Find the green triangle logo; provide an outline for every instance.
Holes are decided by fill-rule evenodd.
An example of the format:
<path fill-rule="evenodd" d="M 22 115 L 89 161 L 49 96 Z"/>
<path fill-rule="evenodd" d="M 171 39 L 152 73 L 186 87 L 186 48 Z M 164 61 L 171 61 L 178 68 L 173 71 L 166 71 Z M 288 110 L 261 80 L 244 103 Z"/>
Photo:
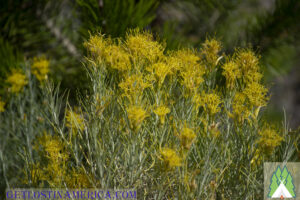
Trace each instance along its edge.
<path fill-rule="evenodd" d="M 279 165 L 278 165 L 277 169 L 274 172 L 271 178 L 271 182 L 269 188 L 268 198 L 294 198 L 296 197 L 295 192 L 295 187 L 293 183 L 293 179 L 291 174 L 285 165 L 283 169 L 281 169 Z"/>

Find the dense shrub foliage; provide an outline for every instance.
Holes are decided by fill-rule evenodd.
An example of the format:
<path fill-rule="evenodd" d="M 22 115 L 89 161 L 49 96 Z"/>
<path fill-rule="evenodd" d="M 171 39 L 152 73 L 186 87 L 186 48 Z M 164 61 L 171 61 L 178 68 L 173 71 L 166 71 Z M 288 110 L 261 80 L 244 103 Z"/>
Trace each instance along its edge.
<path fill-rule="evenodd" d="M 36 58 L 24 64 L 23 70 L 13 71 L 6 81 L 8 96 L 0 100 L 0 133 L 1 143 L 0 150 L 1 168 L 6 186 L 69 188 L 136 188 L 139 199 L 261 199 L 263 192 L 263 161 L 291 161 L 296 159 L 296 147 L 299 137 L 293 132 L 288 132 L 286 123 L 276 125 L 261 118 L 262 109 L 267 106 L 269 97 L 268 90 L 262 83 L 263 76 L 260 69 L 259 57 L 250 49 L 237 49 L 233 55 L 224 55 L 221 43 L 215 39 L 207 39 L 199 49 L 180 49 L 176 51 L 166 51 L 164 44 L 154 40 L 152 33 L 136 30 L 130 30 L 124 39 L 113 39 L 100 34 L 91 36 L 84 44 L 88 52 L 84 64 L 90 81 L 90 93 L 79 97 L 79 105 L 71 106 L 65 97 L 60 97 L 48 79 L 49 61 L 44 57 Z"/>

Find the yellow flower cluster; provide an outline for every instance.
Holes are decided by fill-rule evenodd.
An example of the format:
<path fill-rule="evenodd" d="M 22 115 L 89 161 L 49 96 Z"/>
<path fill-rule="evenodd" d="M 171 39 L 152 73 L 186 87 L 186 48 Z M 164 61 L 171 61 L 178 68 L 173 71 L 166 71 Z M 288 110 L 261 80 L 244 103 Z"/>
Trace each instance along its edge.
<path fill-rule="evenodd" d="M 203 100 L 205 105 L 207 106 L 203 107 L 208 110 L 208 112 L 211 116 L 219 112 L 220 111 L 220 107 L 219 106 L 221 103 L 222 102 L 220 97 L 216 94 L 214 93 L 210 93 L 205 95 Z"/>
<path fill-rule="evenodd" d="M 249 49 L 244 50 L 237 50 L 233 57 L 229 59 L 222 67 L 223 71 L 222 74 L 226 80 L 226 86 L 228 90 L 235 91 L 235 95 L 232 102 L 232 113 L 228 113 L 230 117 L 231 117 L 241 123 L 246 119 L 250 122 L 251 117 L 256 118 L 261 107 L 266 106 L 267 104 L 268 98 L 267 94 L 268 90 L 260 83 L 262 76 L 260 72 L 259 64 L 259 60 L 257 56 Z"/>
<path fill-rule="evenodd" d="M 260 84 L 256 82 L 250 82 L 242 92 L 237 92 L 234 97 L 232 104 L 232 114 L 229 113 L 229 116 L 235 119 L 240 123 L 245 122 L 243 121 L 247 119 L 250 122 L 251 117 L 255 119 L 258 115 L 258 113 L 261 107 L 266 106 L 268 100 L 267 93 L 267 89 L 263 86 Z"/>
<path fill-rule="evenodd" d="M 228 88 L 232 90 L 236 81 L 236 80 L 241 79 L 242 82 L 246 85 L 247 85 L 254 82 L 259 83 L 262 77 L 262 74 L 260 73 L 259 62 L 258 58 L 254 53 L 254 52 L 249 49 L 245 49 L 247 50 L 239 50 L 235 53 L 233 57 L 229 59 L 228 60 L 222 67 L 223 71 L 222 73 L 226 79 L 226 83 Z"/>
<path fill-rule="evenodd" d="M 231 59 L 230 59 L 222 66 L 223 70 L 223 75 L 225 76 L 226 80 L 227 87 L 232 90 L 236 80 L 237 80 L 241 78 L 242 82 L 246 85 L 253 82 L 259 83 L 262 77 L 262 75 L 259 70 L 259 62 L 258 58 L 254 53 L 254 52 L 249 49 L 245 49 L 247 50 L 238 50 Z"/>
<path fill-rule="evenodd" d="M 10 75 L 6 78 L 6 82 L 9 86 L 8 90 L 12 93 L 17 94 L 23 92 L 24 87 L 28 84 L 28 78 L 21 69 L 13 69 Z M 34 59 L 33 57 L 33 62 L 31 68 L 31 73 L 34 74 L 39 81 L 43 81 L 47 79 L 48 78 L 49 68 L 49 62 L 45 57 L 41 57 L 39 58 L 35 57 Z"/>
<path fill-rule="evenodd" d="M 157 107 L 154 111 L 154 113 L 160 117 L 160 120 L 161 124 L 164 124 L 165 120 L 165 116 L 169 113 L 170 113 L 170 109 L 168 107 L 164 106 L 161 106 Z"/>
<path fill-rule="evenodd" d="M 185 126 L 181 132 L 180 136 L 179 136 L 182 147 L 184 147 L 186 149 L 190 149 L 191 146 L 193 142 L 196 137 L 196 135 L 193 130 L 187 127 L 186 128 Z"/>
<path fill-rule="evenodd" d="M 47 79 L 48 78 L 49 68 L 49 59 L 48 61 L 45 57 L 41 57 L 39 58 L 35 57 L 33 60 L 33 62 L 31 68 L 32 73 L 36 76 L 39 81 L 41 82 Z"/>
<path fill-rule="evenodd" d="M 186 88 L 195 93 L 198 88 L 200 85 L 204 80 L 202 77 L 202 76 L 204 73 L 204 68 L 200 67 L 202 66 L 198 66 L 196 67 L 192 67 L 185 70 L 181 72 L 181 75 L 183 79 L 182 83 Z"/>
<path fill-rule="evenodd" d="M 39 152 L 44 152 L 42 155 L 46 157 L 47 161 L 46 166 L 42 167 L 40 163 L 36 164 L 41 167 L 40 168 L 40 170 L 36 171 L 39 175 L 40 176 L 40 180 L 45 181 L 47 181 L 50 185 L 55 186 L 62 186 L 62 183 L 65 176 L 66 178 L 66 161 L 68 160 L 69 156 L 65 149 L 64 143 L 56 136 L 53 136 L 48 133 L 44 132 L 43 135 L 37 138 L 34 149 L 38 151 Z"/>
<path fill-rule="evenodd" d="M 241 76 L 240 69 L 238 65 L 233 61 L 228 61 L 230 62 L 226 62 L 222 67 L 224 71 L 222 73 L 226 79 L 226 84 L 227 88 L 232 89 L 235 87 L 236 80 L 240 78 Z"/>
<path fill-rule="evenodd" d="M 63 149 L 64 149 L 64 145 L 63 145 L 62 141 L 60 141 L 58 137 L 50 135 L 50 134 L 44 132 L 44 133 L 39 139 L 39 144 L 41 144 L 46 152 L 47 152 L 46 157 L 50 159 L 55 162 L 64 161 L 68 159 L 68 156 Z"/>
<path fill-rule="evenodd" d="M 256 82 L 250 82 L 246 87 L 243 92 L 247 97 L 251 106 L 257 107 L 262 106 L 266 106 L 267 101 L 268 99 L 266 95 L 268 90 L 262 85 Z"/>
<path fill-rule="evenodd" d="M 22 72 L 14 70 L 11 75 L 7 77 L 6 82 L 10 84 L 11 87 L 9 88 L 12 93 L 19 93 L 23 91 L 24 86 L 26 86 L 28 82 L 26 75 L 25 76 Z"/>
<path fill-rule="evenodd" d="M 267 124 L 259 131 L 259 133 L 260 137 L 258 141 L 259 146 L 263 151 L 266 155 L 268 155 L 273 152 L 276 147 L 280 145 L 283 140 L 283 138 L 277 133 L 278 131 L 273 127 Z"/>
<path fill-rule="evenodd" d="M 152 35 L 148 32 L 135 29 L 127 34 L 125 42 L 123 44 L 120 40 L 116 42 L 109 38 L 105 38 L 105 36 L 100 34 L 95 36 L 91 36 L 89 40 L 84 43 L 84 45 L 89 51 L 96 60 L 101 63 L 105 62 L 108 67 L 122 71 L 127 71 L 133 68 L 137 67 L 141 67 L 141 65 L 136 63 L 154 63 L 163 57 L 164 46 L 154 40 Z"/>
<path fill-rule="evenodd" d="M 212 116 L 219 112 L 220 110 L 220 105 L 222 102 L 220 96 L 214 92 L 209 93 L 205 93 L 203 92 L 202 94 L 198 94 L 194 96 L 193 101 L 195 105 L 196 110 L 201 106 L 202 106 L 205 112 Z"/>
<path fill-rule="evenodd" d="M 159 63 L 156 63 L 152 65 L 149 66 L 151 67 L 146 68 L 146 70 L 153 74 L 155 74 L 158 80 L 160 86 L 162 85 L 167 75 L 171 74 L 172 72 L 172 68 L 168 65 L 167 64 L 162 62 L 157 62 Z"/>
<path fill-rule="evenodd" d="M 83 168 L 76 169 L 74 168 L 69 172 L 69 176 L 67 176 L 65 181 L 67 186 L 70 188 L 90 188 L 98 184 L 93 185 L 92 182 L 94 182 L 96 181 L 94 179 L 93 181 L 93 177 L 92 177 L 83 170 Z M 91 179 L 92 181 L 91 183 Z"/>
<path fill-rule="evenodd" d="M 283 137 L 278 134 L 278 130 L 276 129 L 272 126 L 268 124 L 264 124 L 264 125 L 260 131 L 259 132 L 259 137 L 256 142 L 256 143 L 258 146 L 253 152 L 253 157 L 251 161 L 251 165 L 254 167 L 260 165 L 264 157 L 268 157 L 273 153 L 274 153 L 276 147 L 278 147 L 284 139 Z"/>
<path fill-rule="evenodd" d="M 191 50 L 186 49 L 184 50 L 179 50 L 177 53 L 173 54 L 171 58 L 170 57 L 171 63 L 177 62 L 177 66 L 178 67 L 174 68 L 180 71 L 180 75 L 182 79 L 182 85 L 184 86 L 193 93 L 196 93 L 200 85 L 204 80 L 203 77 L 204 72 L 205 74 L 205 69 L 203 65 L 201 65 L 199 56 L 198 56 Z"/>
<path fill-rule="evenodd" d="M 111 40 L 109 38 L 105 39 L 104 37 L 105 36 L 100 34 L 98 35 L 94 35 L 89 38 L 89 40 L 84 43 L 84 45 L 89 51 L 96 60 L 97 61 L 101 62 L 105 57 L 105 50 L 107 46 L 111 43 Z"/>
<path fill-rule="evenodd" d="M 232 104 L 232 116 L 229 112 L 229 116 L 235 119 L 239 122 L 241 123 L 245 121 L 243 120 L 249 119 L 251 113 L 247 105 L 246 104 L 246 95 L 240 92 L 235 94 Z"/>
<path fill-rule="evenodd" d="M 164 55 L 164 46 L 154 40 L 152 35 L 145 31 L 140 31 L 136 29 L 129 32 L 126 37 L 124 42 L 120 40 L 113 40 L 102 35 L 92 36 L 85 44 L 92 56 L 88 60 L 91 64 L 95 66 L 95 63 L 100 62 L 99 66 L 109 70 L 110 69 L 117 69 L 121 74 L 118 85 L 122 92 L 121 96 L 126 98 L 129 103 L 126 107 L 128 108 L 143 101 L 146 87 L 160 94 L 160 100 L 155 104 L 160 105 L 163 97 L 168 95 L 161 90 L 168 89 L 168 84 L 172 83 L 173 80 L 180 80 L 181 85 L 185 86 L 185 94 L 192 95 L 197 93 L 201 85 L 204 81 L 205 66 L 201 63 L 201 59 L 194 51 L 187 49 L 172 52 L 168 52 L 168 54 Z M 161 122 L 164 122 L 164 116 L 161 117 Z M 206 50 L 210 51 L 210 44 Z M 167 83 L 164 81 L 169 77 Z M 212 41 L 212 43 L 212 48 L 214 45 Z M 161 86 L 167 86 L 164 88 Z"/>
<path fill-rule="evenodd" d="M 240 67 L 244 80 L 246 83 L 251 82 L 258 82 L 262 76 L 256 74 L 259 74 L 259 61 L 258 57 L 254 54 L 254 52 L 248 49 L 244 50 L 238 50 L 235 56 L 237 58 L 235 59 L 238 66 Z"/>
<path fill-rule="evenodd" d="M 148 81 L 143 78 L 142 74 L 132 74 L 134 75 L 127 76 L 119 85 L 123 92 L 123 96 L 127 97 L 130 102 L 133 103 L 141 100 L 142 94 L 145 88 L 150 87 L 151 85 Z"/>
<path fill-rule="evenodd" d="M 123 46 L 120 45 L 115 43 L 109 38 L 105 39 L 103 35 L 98 35 L 94 36 L 91 36 L 89 40 L 90 41 L 85 42 L 84 45 L 91 53 L 98 62 L 106 62 L 106 63 L 111 69 L 115 69 L 121 71 L 126 71 L 131 69 L 130 55 Z"/>
<path fill-rule="evenodd" d="M 182 160 L 181 159 L 177 154 L 175 150 L 168 148 L 164 148 L 160 151 L 162 158 L 162 159 L 164 162 L 167 168 L 168 169 L 172 170 L 173 169 L 176 167 L 182 166 L 181 165 Z"/>
<path fill-rule="evenodd" d="M 85 126 L 84 124 L 84 120 L 81 114 L 75 112 L 71 110 L 67 110 L 66 113 L 65 120 L 66 118 L 66 125 L 72 132 L 76 132 L 77 130 L 82 131 L 83 131 Z"/>
<path fill-rule="evenodd" d="M 142 107 L 138 106 L 132 106 L 127 109 L 127 112 L 128 116 L 131 126 L 131 128 L 137 131 L 141 126 L 141 125 L 144 120 L 148 115 L 147 113 Z"/>
<path fill-rule="evenodd" d="M 168 57 L 167 60 L 167 61 L 174 71 L 172 72 L 181 71 L 182 69 L 186 70 L 190 67 L 196 68 L 194 67 L 199 66 L 200 59 L 199 56 L 196 55 L 196 53 L 189 49 L 183 49 L 174 52 L 170 52 Z"/>
<path fill-rule="evenodd" d="M 203 45 L 203 48 L 202 53 L 204 56 L 208 64 L 208 69 L 210 73 L 216 66 L 218 64 L 219 58 L 218 54 L 221 49 L 221 45 L 220 42 L 215 39 L 206 39 L 206 40 Z"/>
<path fill-rule="evenodd" d="M 41 181 L 47 182 L 51 187 L 64 187 L 66 186 L 72 188 L 78 187 L 86 188 L 94 185 L 90 182 L 95 180 L 91 177 L 84 171 L 82 167 L 78 169 L 73 168 L 69 169 L 69 164 L 70 156 L 67 150 L 65 143 L 61 141 L 59 137 L 55 135 L 52 135 L 46 132 L 45 131 L 42 135 L 36 138 L 34 148 L 42 158 L 43 162 L 39 162 L 31 164 L 30 169 L 30 174 L 31 184 L 43 186 L 45 184 Z M 27 173 L 25 170 L 25 176 Z"/>
<path fill-rule="evenodd" d="M 259 61 L 259 57 L 256 56 L 252 50 L 247 49 L 245 50 L 239 50 L 235 55 L 235 61 L 239 67 L 241 72 L 244 84 L 247 86 L 250 84 L 255 83 L 259 84 L 261 80 L 262 76 L 262 75 L 260 72 Z M 263 86 L 258 86 L 259 88 L 258 92 L 264 93 L 265 90 Z"/>
<path fill-rule="evenodd" d="M 126 71 L 131 69 L 131 66 L 129 54 L 127 53 L 125 49 L 122 48 L 122 46 L 114 44 L 112 44 L 106 47 L 104 52 L 106 61 L 112 69 L 114 69 L 122 71 Z"/>
<path fill-rule="evenodd" d="M 156 62 L 159 58 L 163 56 L 164 46 L 163 46 L 159 43 L 156 41 L 154 41 L 152 34 L 146 31 L 142 32 L 137 29 L 132 31 L 131 31 L 127 34 L 126 39 L 126 44 L 130 53 L 132 54 L 132 57 L 134 62 L 138 62 L 144 59 L 145 59 L 151 63 L 152 63 Z"/>

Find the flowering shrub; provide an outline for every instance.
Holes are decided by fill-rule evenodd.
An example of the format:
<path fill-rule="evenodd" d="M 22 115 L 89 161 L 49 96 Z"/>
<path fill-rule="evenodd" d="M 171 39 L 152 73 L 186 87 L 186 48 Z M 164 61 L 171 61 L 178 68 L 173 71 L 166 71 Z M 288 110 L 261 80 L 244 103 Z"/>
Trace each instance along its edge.
<path fill-rule="evenodd" d="M 6 82 L 12 86 L 8 89 L 13 93 L 18 93 L 22 91 L 24 86 L 27 84 L 27 79 L 25 75 L 20 72 L 19 72 L 15 70 L 7 79 Z"/>
<path fill-rule="evenodd" d="M 11 85 L 10 91 L 19 95 L 12 95 L 6 106 L 0 101 L 1 125 L 7 133 L 19 139 L 20 157 L 16 156 L 20 166 L 25 165 L 25 169 L 19 169 L 18 177 L 22 180 L 23 186 L 38 187 L 90 187 L 113 188 L 137 188 L 139 197 L 146 199 L 213 199 L 219 196 L 225 199 L 253 199 L 262 198 L 263 191 L 263 161 L 285 161 L 295 159 L 296 147 L 292 140 L 297 141 L 298 136 L 289 134 L 286 127 L 280 127 L 264 120 L 261 116 L 261 112 L 268 102 L 268 89 L 261 83 L 262 76 L 258 58 L 251 49 L 237 49 L 233 55 L 221 54 L 221 43 L 214 39 L 206 40 L 200 49 L 182 49 L 175 51 L 166 51 L 163 44 L 155 40 L 149 32 L 131 30 L 124 39 L 112 39 L 100 34 L 92 36 L 84 44 L 88 51 L 85 64 L 91 84 L 89 93 L 79 98 L 80 105 L 73 109 L 47 81 L 48 61 L 34 59 L 28 77 L 19 72 L 11 76 L 19 75 L 21 82 L 9 76 L 8 81 Z M 7 170 L 16 166 L 4 166 L 2 170 L 6 176 L 7 183 L 18 184 L 8 178 Z M 1 133 L 2 141 L 14 143 L 10 138 Z M 0 156 L 8 152 L 9 147 L 3 145 Z M 6 163 L 11 156 L 1 156 L 2 162 Z M 36 80 L 46 82 L 39 85 Z M 14 123 L 20 124 L 19 130 Z M 24 104 L 19 101 L 29 101 Z"/>
<path fill-rule="evenodd" d="M 31 69 L 32 73 L 36 76 L 39 81 L 41 81 L 46 80 L 48 76 L 47 76 L 49 72 L 49 61 L 43 57 L 39 57 L 41 58 L 34 58 L 34 62 L 32 64 Z"/>

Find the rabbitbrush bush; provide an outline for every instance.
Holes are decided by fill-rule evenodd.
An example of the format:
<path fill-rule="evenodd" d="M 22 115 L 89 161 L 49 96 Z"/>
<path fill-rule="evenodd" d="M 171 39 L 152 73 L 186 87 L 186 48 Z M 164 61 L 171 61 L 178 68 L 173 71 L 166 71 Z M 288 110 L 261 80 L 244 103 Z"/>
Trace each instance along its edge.
<path fill-rule="evenodd" d="M 84 188 L 137 189 L 137 199 L 263 199 L 263 161 L 291 161 L 296 159 L 298 135 L 288 131 L 286 123 L 276 124 L 263 120 L 261 114 L 269 99 L 268 89 L 260 82 L 263 77 L 260 69 L 259 58 L 251 49 L 238 49 L 231 55 L 221 54 L 221 43 L 214 39 L 207 39 L 199 50 L 193 49 L 182 49 L 175 51 L 166 51 L 163 44 L 154 40 L 150 33 L 132 29 L 124 39 L 113 39 L 100 34 L 91 36 L 84 44 L 88 52 L 84 65 L 90 80 L 90 92 L 85 95 L 81 94 L 78 100 L 79 104 L 72 107 L 64 96 L 59 96 L 58 87 L 53 86 L 48 79 L 49 61 L 44 57 L 36 58 L 25 63 L 22 70 L 14 71 L 7 78 L 6 84 L 8 93 L 7 98 L 1 98 L 0 107 L 0 132 L 1 144 L 0 148 L 1 170 L 3 177 L 2 188 L 9 187 Z"/>

